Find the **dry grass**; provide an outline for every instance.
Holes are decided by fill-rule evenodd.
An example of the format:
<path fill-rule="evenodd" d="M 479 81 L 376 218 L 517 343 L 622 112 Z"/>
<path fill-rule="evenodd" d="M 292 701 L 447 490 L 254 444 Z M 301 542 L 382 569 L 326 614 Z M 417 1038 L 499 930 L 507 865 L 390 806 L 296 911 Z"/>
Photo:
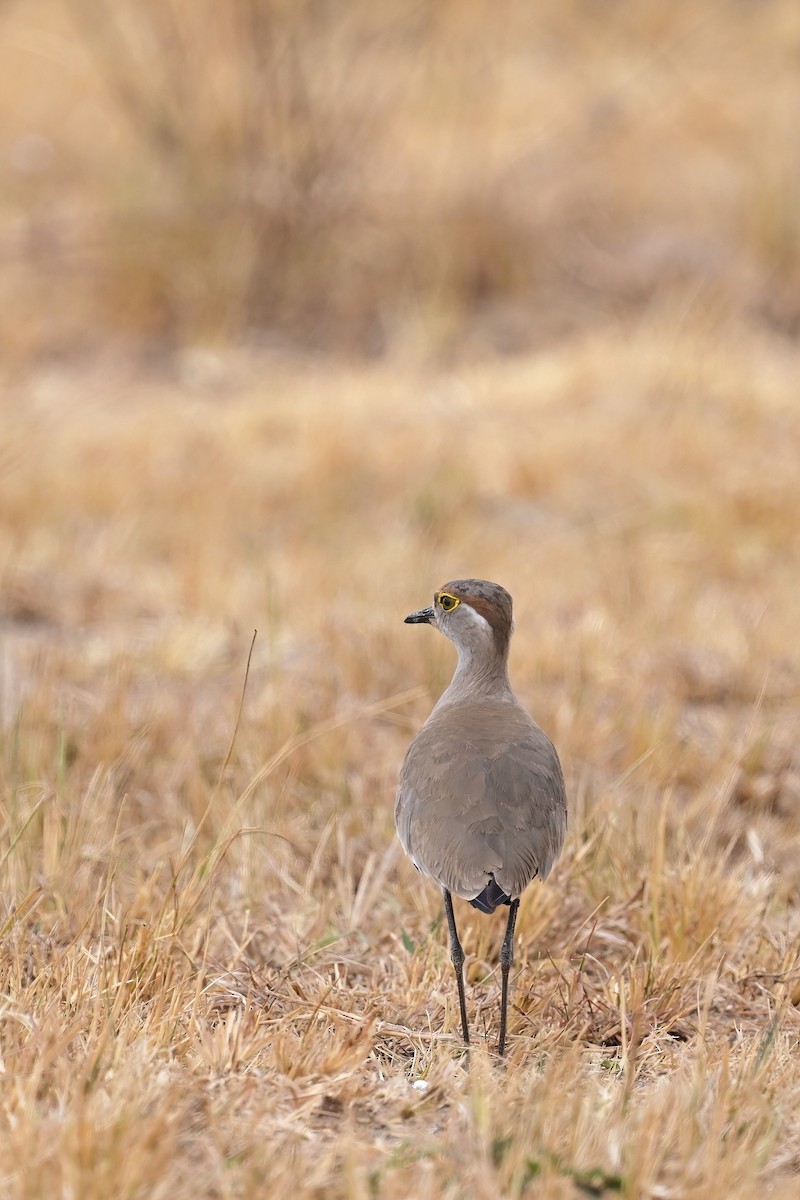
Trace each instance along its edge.
<path fill-rule="evenodd" d="M 511 0 L 502 16 L 489 0 L 331 4 L 324 0 L 20 0 L 0 7 L 0 350 L 8 383 L 0 407 L 0 1194 L 13 1200 L 464 1197 L 615 1195 L 691 1200 L 796 1197 L 800 1155 L 800 761 L 798 292 L 797 51 L 797 0 L 720 4 Z M 502 581 L 518 602 L 512 673 L 518 692 L 561 749 L 572 803 L 568 845 L 550 881 L 528 890 L 520 913 L 507 1066 L 495 1061 L 502 921 L 460 908 L 476 1048 L 465 1072 L 440 899 L 398 852 L 391 815 L 398 762 L 452 669 L 451 647 L 401 620 L 446 578 L 473 573 Z"/>
<path fill-rule="evenodd" d="M 489 0 L 131 0 L 17 0 L 0 8 L 0 347 L 4 361 L 47 353 L 71 357 L 122 346 L 157 352 L 244 337 L 271 344 L 441 361 L 527 350 L 656 307 L 701 296 L 705 312 L 735 316 L 793 337 L 800 326 L 800 178 L 796 149 L 800 20 L 796 0 L 639 1 L 623 6 L 588 0 L 506 0 L 501 21 Z"/>
<path fill-rule="evenodd" d="M 447 376 L 386 369 L 293 369 L 233 356 L 218 363 L 213 391 L 110 375 L 42 373 L 3 402 L 0 556 L 3 562 L 1 1080 L 0 1178 L 4 1197 L 463 1196 L 615 1194 L 678 1197 L 794 1195 L 800 1151 L 800 995 L 797 591 L 800 441 L 796 356 L 771 342 L 686 329 L 677 317 L 671 327 L 643 323 L 634 338 L 589 338 L 543 356 Z M 465 1073 L 440 901 L 397 851 L 392 824 L 393 787 L 402 751 L 450 672 L 451 649 L 430 630 L 404 628 L 402 617 L 444 579 L 466 571 L 498 578 L 514 591 L 518 608 L 512 672 L 518 690 L 562 749 L 572 804 L 569 843 L 551 881 L 526 893 L 520 916 L 508 1067 L 492 1060 L 498 1010 L 497 954 L 504 924 L 461 907 L 472 1028 L 486 1034 Z M 232 751 L 247 651 L 257 626 L 249 683 Z"/>

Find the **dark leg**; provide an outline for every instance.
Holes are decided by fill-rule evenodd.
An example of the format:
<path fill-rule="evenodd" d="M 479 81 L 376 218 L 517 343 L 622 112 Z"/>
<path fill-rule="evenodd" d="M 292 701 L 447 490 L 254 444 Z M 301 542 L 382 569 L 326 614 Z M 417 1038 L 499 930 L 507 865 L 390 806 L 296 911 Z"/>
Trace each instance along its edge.
<path fill-rule="evenodd" d="M 514 935 L 519 899 L 518 897 L 511 902 L 506 932 L 500 954 L 500 961 L 502 977 L 501 1006 L 501 1016 L 498 1052 L 501 1057 L 505 1054 L 507 1018 L 508 988 L 509 971 L 514 959 Z"/>
<path fill-rule="evenodd" d="M 449 928 L 451 949 L 451 957 L 457 980 L 463 1039 L 468 1046 L 470 1042 L 466 1010 L 463 971 L 464 953 L 458 937 L 451 895 L 447 889 L 443 889 L 445 909 Z"/>

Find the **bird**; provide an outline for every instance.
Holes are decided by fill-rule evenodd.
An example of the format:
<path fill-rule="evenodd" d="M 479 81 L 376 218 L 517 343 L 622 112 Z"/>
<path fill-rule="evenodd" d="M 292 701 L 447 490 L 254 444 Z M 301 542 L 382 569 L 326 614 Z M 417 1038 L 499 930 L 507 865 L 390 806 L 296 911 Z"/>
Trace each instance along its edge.
<path fill-rule="evenodd" d="M 553 743 L 517 700 L 509 682 L 507 664 L 513 625 L 512 597 L 504 587 L 490 581 L 472 578 L 453 580 L 434 593 L 434 603 L 405 617 L 405 624 L 430 624 L 454 643 L 459 657 L 452 680 L 408 748 L 400 771 L 395 806 L 395 821 L 400 843 L 418 870 L 441 887 L 449 931 L 451 958 L 457 982 L 463 1042 L 470 1045 L 464 986 L 464 955 L 456 925 L 452 896 L 463 898 L 481 913 L 491 914 L 503 904 L 510 909 L 500 955 L 501 1003 L 498 1055 L 503 1057 L 506 1047 L 509 972 L 514 959 L 514 935 L 521 893 L 534 878 L 545 880 L 562 849 L 567 829 L 567 796 L 561 764 Z"/>

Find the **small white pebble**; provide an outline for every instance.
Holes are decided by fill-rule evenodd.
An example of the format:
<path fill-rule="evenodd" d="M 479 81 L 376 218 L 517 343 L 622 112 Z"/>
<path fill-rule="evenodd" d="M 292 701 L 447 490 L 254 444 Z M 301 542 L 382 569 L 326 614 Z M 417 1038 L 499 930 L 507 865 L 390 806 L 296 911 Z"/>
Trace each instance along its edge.
<path fill-rule="evenodd" d="M 424 1092 L 427 1091 L 430 1085 L 428 1081 L 423 1079 L 418 1079 L 411 1084 L 412 1088 L 420 1092 Z"/>

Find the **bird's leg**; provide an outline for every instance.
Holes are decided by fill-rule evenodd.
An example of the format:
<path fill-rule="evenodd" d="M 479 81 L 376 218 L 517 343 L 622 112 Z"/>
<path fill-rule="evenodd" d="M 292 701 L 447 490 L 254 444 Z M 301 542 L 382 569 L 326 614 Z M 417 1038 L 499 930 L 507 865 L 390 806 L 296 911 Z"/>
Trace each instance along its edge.
<path fill-rule="evenodd" d="M 447 889 L 443 889 L 444 901 L 450 935 L 451 957 L 457 980 L 463 1039 L 468 1046 L 470 1042 L 466 1010 L 463 970 L 464 960 L 464 953 L 459 940 L 456 926 L 451 894 Z"/>
<path fill-rule="evenodd" d="M 519 898 L 512 900 L 510 907 L 506 932 L 500 953 L 500 960 L 502 979 L 501 1004 L 501 1016 L 498 1049 L 498 1054 L 502 1057 L 505 1052 L 507 1017 L 509 971 L 514 959 L 514 934 L 519 902 Z"/>

